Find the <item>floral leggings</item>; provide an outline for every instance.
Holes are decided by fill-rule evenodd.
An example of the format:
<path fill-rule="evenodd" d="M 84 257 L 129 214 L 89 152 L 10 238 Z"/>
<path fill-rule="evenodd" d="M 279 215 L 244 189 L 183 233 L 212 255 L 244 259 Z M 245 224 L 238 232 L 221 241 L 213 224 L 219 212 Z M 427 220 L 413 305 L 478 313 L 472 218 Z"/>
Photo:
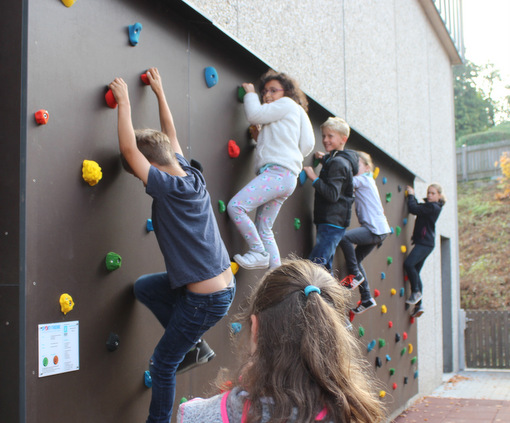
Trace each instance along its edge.
<path fill-rule="evenodd" d="M 281 265 L 279 252 L 272 229 L 275 220 L 284 202 L 293 192 L 297 183 L 297 176 L 290 170 L 277 165 L 271 165 L 261 172 L 232 198 L 227 206 L 228 214 L 249 246 L 250 251 L 261 252 L 267 251 L 270 255 L 270 268 Z M 249 218 L 248 213 L 257 208 L 255 223 Z"/>

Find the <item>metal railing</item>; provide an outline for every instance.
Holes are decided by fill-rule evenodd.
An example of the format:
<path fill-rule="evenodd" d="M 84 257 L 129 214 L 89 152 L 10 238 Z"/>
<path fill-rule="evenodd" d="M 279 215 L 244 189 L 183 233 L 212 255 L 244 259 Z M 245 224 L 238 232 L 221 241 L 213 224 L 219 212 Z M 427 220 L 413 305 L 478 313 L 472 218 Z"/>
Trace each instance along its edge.
<path fill-rule="evenodd" d="M 433 3 L 437 10 L 454 45 L 462 59 L 464 59 L 465 53 L 465 48 L 463 38 L 462 0 L 432 0 Z"/>

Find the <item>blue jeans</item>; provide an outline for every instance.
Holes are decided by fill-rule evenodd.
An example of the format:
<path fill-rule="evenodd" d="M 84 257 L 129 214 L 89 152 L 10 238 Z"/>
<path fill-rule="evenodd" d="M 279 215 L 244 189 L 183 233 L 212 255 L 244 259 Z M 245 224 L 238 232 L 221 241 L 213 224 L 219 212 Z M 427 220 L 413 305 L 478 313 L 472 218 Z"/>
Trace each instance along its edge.
<path fill-rule="evenodd" d="M 338 245 L 345 233 L 346 229 L 332 226 L 324 224 L 317 225 L 316 243 L 309 256 L 309 259 L 315 263 L 323 265 L 329 270 L 331 270 L 334 256 Z"/>
<path fill-rule="evenodd" d="M 152 379 L 152 396 L 147 423 L 169 423 L 171 417 L 175 394 L 176 376 L 176 370 L 186 354 L 199 340 L 204 333 L 226 315 L 235 295 L 235 284 L 220 291 L 209 294 L 199 294 L 189 291 L 184 287 L 171 290 L 167 272 L 144 275 L 137 280 L 134 287 L 134 291 L 136 298 L 150 309 L 165 329 L 164 334 L 155 349 L 151 360 L 150 371 Z"/>
<path fill-rule="evenodd" d="M 387 236 L 387 234 L 377 235 L 371 232 L 367 227 L 362 226 L 347 231 L 345 235 L 340 242 L 340 246 L 344 254 L 347 269 L 349 274 L 355 275 L 360 271 L 364 277 L 364 280 L 359 287 L 362 302 L 367 301 L 371 298 L 370 288 L 366 273 L 361 263 L 362 261 L 376 246 L 381 244 Z"/>
<path fill-rule="evenodd" d="M 410 281 L 411 287 L 412 292 L 423 292 L 423 285 L 419 274 L 423 266 L 426 259 L 430 254 L 433 251 L 434 247 L 417 244 L 416 243 L 411 252 L 404 262 L 404 268 Z"/>

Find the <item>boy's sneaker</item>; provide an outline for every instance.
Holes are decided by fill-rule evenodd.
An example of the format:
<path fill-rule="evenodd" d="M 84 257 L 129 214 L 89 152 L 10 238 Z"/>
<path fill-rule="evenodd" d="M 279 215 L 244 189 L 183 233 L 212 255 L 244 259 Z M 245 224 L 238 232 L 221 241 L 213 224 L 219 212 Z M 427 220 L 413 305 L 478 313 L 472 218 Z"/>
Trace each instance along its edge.
<path fill-rule="evenodd" d="M 376 307 L 377 303 L 376 302 L 373 298 L 371 298 L 368 300 L 363 302 L 355 308 L 353 309 L 352 310 L 354 314 L 361 314 L 371 308 Z"/>
<path fill-rule="evenodd" d="M 415 292 L 412 292 L 408 300 L 406 300 L 406 303 L 409 304 L 413 305 L 419 302 L 422 298 L 422 293 L 419 291 Z"/>
<path fill-rule="evenodd" d="M 343 279 L 342 279 L 340 283 L 345 287 L 352 290 L 353 289 L 357 288 L 364 280 L 365 279 L 361 272 L 358 272 L 357 275 L 349 275 Z"/>
<path fill-rule="evenodd" d="M 422 304 L 416 304 L 411 315 L 411 317 L 417 318 L 421 316 L 424 312 L 424 308 L 423 308 Z"/>
<path fill-rule="evenodd" d="M 269 253 L 265 252 L 261 253 L 253 251 L 248 251 L 245 255 L 236 254 L 233 258 L 240 266 L 246 269 L 267 269 L 269 266 Z"/>
<path fill-rule="evenodd" d="M 185 356 L 183 360 L 179 365 L 177 369 L 176 374 L 180 374 L 185 372 L 195 367 L 208 362 L 212 360 L 216 355 L 206 342 L 205 340 L 200 340 L 193 349 L 190 350 Z"/>

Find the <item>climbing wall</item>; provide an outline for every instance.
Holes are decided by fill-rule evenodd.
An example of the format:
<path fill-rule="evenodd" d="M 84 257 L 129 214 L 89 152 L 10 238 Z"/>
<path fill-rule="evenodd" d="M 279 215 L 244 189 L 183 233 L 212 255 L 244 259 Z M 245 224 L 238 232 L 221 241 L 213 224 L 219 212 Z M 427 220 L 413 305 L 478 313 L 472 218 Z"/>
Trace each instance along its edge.
<path fill-rule="evenodd" d="M 117 111 L 109 107 L 105 98 L 107 84 L 120 75 L 129 85 L 134 127 L 159 127 L 157 103 L 151 89 L 144 84 L 140 76 L 152 65 L 159 68 L 185 157 L 201 162 L 221 232 L 231 256 L 247 249 L 219 202 L 226 202 L 253 177 L 253 147 L 249 140 L 243 106 L 238 97 L 238 86 L 245 81 L 256 81 L 268 66 L 185 6 L 164 1 L 92 0 L 63 3 L 56 0 L 28 1 L 28 15 L 26 155 L 26 186 L 21 189 L 26 205 L 24 258 L 26 265 L 25 294 L 19 309 L 26 320 L 26 334 L 20 330 L 25 352 L 21 400 L 27 422 L 56 421 L 64 415 L 76 422 L 105 421 L 144 422 L 150 399 L 150 389 L 143 384 L 148 361 L 162 330 L 153 315 L 132 297 L 132 284 L 142 274 L 165 270 L 153 232 L 147 229 L 151 203 L 140 181 L 123 171 L 119 162 L 116 127 Z M 407 218 L 403 187 L 412 183 L 413 175 L 354 130 L 347 147 L 370 152 L 379 170 L 377 183 L 393 233 L 365 262 L 372 289 L 378 289 L 377 307 L 353 319 L 354 332 L 363 344 L 376 376 L 382 381 L 381 393 L 390 410 L 398 408 L 417 392 L 416 330 L 403 303 L 407 295 L 402 266 L 413 223 L 403 221 Z M 286 202 L 274 227 L 282 255 L 306 256 L 312 247 L 315 232 L 312 223 L 313 189 L 308 181 Z M 177 398 L 206 395 L 219 367 L 227 367 L 235 361 L 229 342 L 231 320 L 227 317 L 204 337 L 218 355 L 211 363 L 179 376 Z M 65 357 L 43 354 L 51 350 L 39 341 L 51 342 L 45 331 L 69 328 L 56 343 L 79 332 L 79 360 L 71 360 L 75 367 L 62 369 Z M 233 313 L 264 272 L 240 270 L 237 276 L 238 288 Z M 321 149 L 319 124 L 332 114 L 311 100 L 310 115 L 318 142 L 315 149 Z M 89 183 L 82 178 L 83 160 L 95 162 L 100 169 L 92 167 Z M 231 139 L 239 146 L 239 157 L 230 158 L 228 146 Z M 340 278 L 344 276 L 340 250 L 336 262 Z M 353 307 L 359 297 L 353 293 Z M 71 353 L 77 354 L 70 342 Z"/>

